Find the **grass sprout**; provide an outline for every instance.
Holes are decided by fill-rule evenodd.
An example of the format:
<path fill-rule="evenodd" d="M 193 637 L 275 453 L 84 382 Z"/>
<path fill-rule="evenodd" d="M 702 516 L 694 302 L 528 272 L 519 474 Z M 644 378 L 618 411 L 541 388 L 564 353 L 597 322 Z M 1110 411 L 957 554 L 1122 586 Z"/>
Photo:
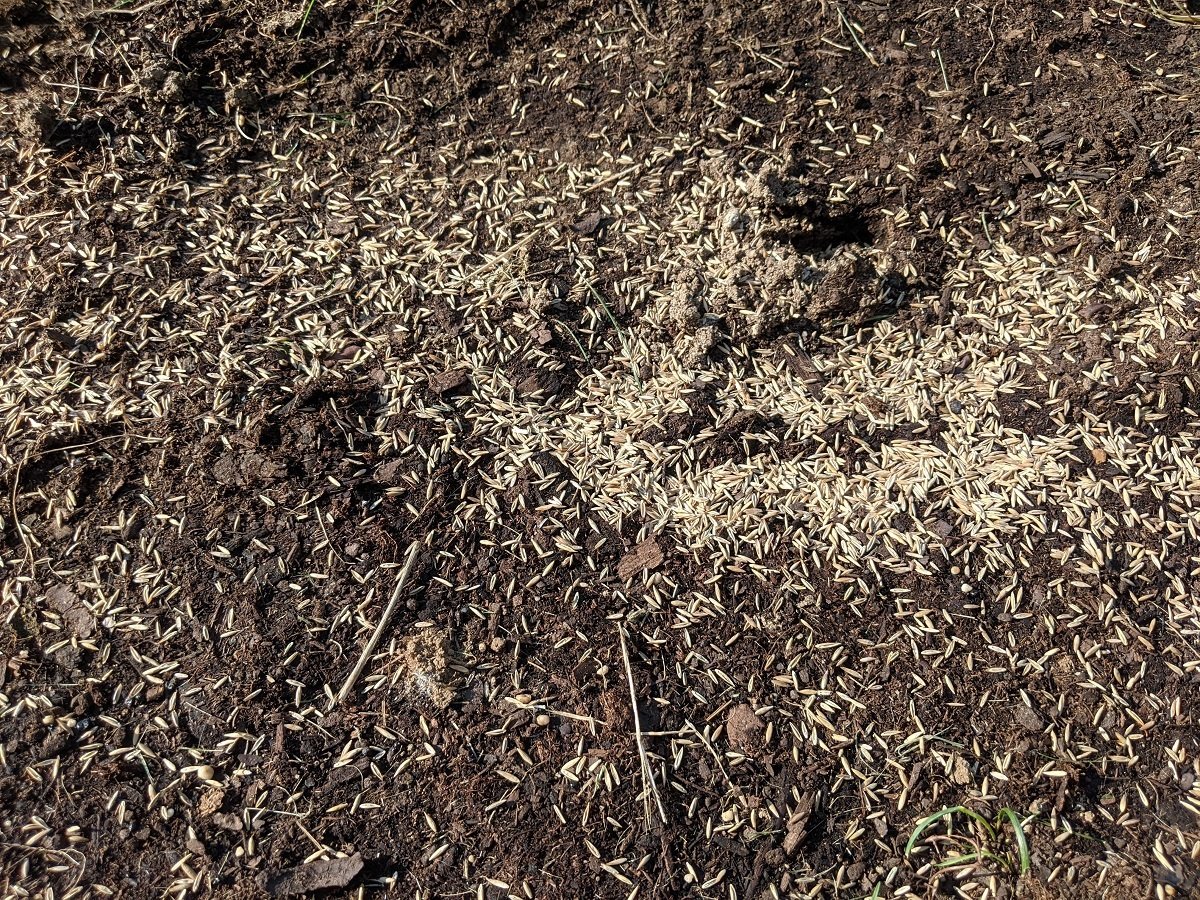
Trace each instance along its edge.
<path fill-rule="evenodd" d="M 316 3 L 316 0 L 306 0 L 296 34 L 296 40 L 301 37 L 308 22 Z"/>
<path fill-rule="evenodd" d="M 603 296 L 591 282 L 587 282 L 588 289 L 599 302 L 608 319 L 616 331 L 624 353 L 631 362 L 632 373 L 636 384 L 641 391 L 642 387 L 641 379 L 632 355 L 626 333 L 615 317 Z"/>
<path fill-rule="evenodd" d="M 1029 848 L 1023 821 L 1016 811 L 1008 807 L 1002 808 L 993 821 L 964 805 L 942 808 L 918 822 L 905 847 L 905 855 L 910 856 L 927 831 L 942 820 L 950 820 L 946 834 L 933 836 L 928 840 L 932 843 L 946 843 L 953 847 L 971 848 L 969 852 L 960 852 L 932 864 L 937 869 L 973 865 L 989 861 L 1007 870 L 1027 874 L 1031 865 Z M 971 823 L 968 832 L 955 834 L 954 819 L 958 817 L 964 817 Z M 1015 845 L 1015 860 L 1013 854 L 1011 845 Z"/>

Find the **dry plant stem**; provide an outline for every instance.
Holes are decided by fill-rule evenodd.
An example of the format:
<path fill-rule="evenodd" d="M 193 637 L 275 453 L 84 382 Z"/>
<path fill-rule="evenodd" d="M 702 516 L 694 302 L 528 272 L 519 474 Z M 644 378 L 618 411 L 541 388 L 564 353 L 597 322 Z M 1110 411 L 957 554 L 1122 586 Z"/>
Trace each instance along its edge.
<path fill-rule="evenodd" d="M 318 523 L 324 536 L 329 549 L 334 556 L 345 565 L 346 560 L 334 547 L 324 521 L 324 514 L 319 508 L 315 511 Z"/>
<path fill-rule="evenodd" d="M 631 704 L 636 743 L 640 759 L 643 782 L 643 794 L 646 806 L 646 825 L 648 829 L 651 817 L 648 798 L 652 793 L 661 821 L 665 824 L 667 820 L 665 812 L 644 746 L 635 686 L 633 680 L 624 627 L 618 626 L 620 645 L 631 698 Z"/>
<path fill-rule="evenodd" d="M 1116 0 L 1117 5 L 1149 13 L 1155 17 L 1173 24 L 1191 27 L 1200 27 L 1200 15 L 1187 11 L 1187 8 L 1181 5 L 1176 8 L 1180 11 L 1173 11 L 1163 8 L 1162 4 L 1152 0 L 1144 5 L 1130 0 Z"/>
<path fill-rule="evenodd" d="M 645 16 L 645 12 L 642 8 L 639 0 L 630 0 L 631 12 L 636 23 L 641 31 L 649 38 L 655 37 L 651 32 Z"/>
<path fill-rule="evenodd" d="M 28 575 L 33 575 L 35 568 L 35 558 L 31 544 L 25 529 L 19 520 L 18 509 L 18 503 L 19 483 L 22 469 L 30 457 L 30 449 L 26 448 L 24 456 L 20 463 L 14 469 L 10 501 L 13 520 L 13 526 L 19 536 L 26 552 L 29 569 Z"/>
<path fill-rule="evenodd" d="M 726 769 L 722 761 L 721 756 L 708 738 L 689 720 L 685 720 L 686 731 L 681 729 L 680 734 L 692 734 L 699 739 L 701 743 L 708 751 L 713 758 L 726 783 L 732 785 L 732 782 Z"/>
<path fill-rule="evenodd" d="M 864 45 L 855 30 L 853 24 L 849 21 L 841 7 L 836 7 L 839 18 L 851 37 L 855 44 L 869 62 L 874 66 L 879 66 L 879 62 L 871 52 Z"/>
<path fill-rule="evenodd" d="M 418 552 L 423 542 L 417 539 L 410 546 L 405 562 L 389 600 L 380 617 L 374 631 L 364 647 L 358 661 L 332 703 L 330 709 L 344 702 L 360 676 L 368 660 L 373 653 L 402 595 Z"/>

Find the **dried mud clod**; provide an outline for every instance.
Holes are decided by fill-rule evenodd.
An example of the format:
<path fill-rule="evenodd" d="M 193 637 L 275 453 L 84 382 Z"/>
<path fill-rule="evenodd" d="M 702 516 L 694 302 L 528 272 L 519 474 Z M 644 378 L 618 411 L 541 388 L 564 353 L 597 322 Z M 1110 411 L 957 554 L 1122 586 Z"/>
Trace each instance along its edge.
<path fill-rule="evenodd" d="M 566 282 L 559 278 L 550 278 L 541 282 L 535 289 L 530 304 L 530 309 L 537 317 L 544 317 L 562 305 L 567 300 L 570 290 Z"/>
<path fill-rule="evenodd" d="M 790 173 L 785 163 L 777 160 L 768 160 L 755 172 L 743 180 L 738 180 L 738 185 L 748 204 L 761 215 L 776 216 L 791 214 L 802 211 L 815 201 L 807 179 Z"/>
<path fill-rule="evenodd" d="M 212 466 L 212 472 L 214 479 L 223 485 L 234 487 L 248 487 L 263 483 L 276 481 L 286 475 L 286 467 L 276 460 L 262 453 L 253 451 L 230 451 L 221 456 Z"/>
<path fill-rule="evenodd" d="M 163 104 L 177 104 L 184 100 L 188 93 L 193 88 L 194 80 L 187 74 L 170 68 L 164 63 L 158 63 L 147 68 L 139 77 L 139 86 L 150 100 Z"/>
<path fill-rule="evenodd" d="M 804 317 L 815 322 L 843 322 L 853 325 L 861 325 L 880 313 L 882 305 L 879 298 L 880 280 L 868 259 L 851 250 L 834 254 L 823 267 L 813 293 L 804 308 Z"/>
<path fill-rule="evenodd" d="M 876 247 L 871 231 L 854 210 L 833 213 L 819 187 L 806 178 L 788 174 L 782 164 L 768 163 L 754 174 L 740 180 L 721 168 L 712 168 L 728 181 L 727 193 L 739 199 L 724 212 L 715 231 L 715 249 L 698 264 L 687 262 L 673 281 L 662 315 L 687 366 L 697 366 L 716 343 L 708 333 L 698 341 L 689 340 L 700 326 L 727 329 L 732 340 L 754 345 L 779 333 L 801 329 L 820 330 L 861 327 L 895 310 L 904 297 L 901 281 L 894 277 L 896 254 Z"/>
<path fill-rule="evenodd" d="M 760 748 L 766 729 L 766 725 L 749 704 L 742 703 L 732 706 L 727 714 L 725 727 L 727 739 L 732 747 L 745 751 L 754 751 Z"/>
<path fill-rule="evenodd" d="M 714 325 L 703 325 L 690 334 L 680 338 L 676 344 L 676 351 L 681 362 L 686 368 L 698 368 L 708 359 L 713 350 L 717 347 L 721 337 L 719 329 Z"/>
<path fill-rule="evenodd" d="M 226 88 L 224 101 L 226 111 L 231 113 L 235 111 L 247 112 L 253 110 L 260 101 L 260 91 L 250 80 L 242 79 Z"/>
<path fill-rule="evenodd" d="M 31 99 L 19 104 L 14 115 L 15 132 L 32 145 L 40 145 L 46 142 L 61 122 L 54 107 L 47 103 Z"/>
<path fill-rule="evenodd" d="M 398 673 L 402 678 L 406 692 L 418 701 L 438 709 L 445 709 L 453 700 L 456 692 L 449 636 L 438 628 L 425 628 L 416 631 L 405 638 L 401 650 Z"/>

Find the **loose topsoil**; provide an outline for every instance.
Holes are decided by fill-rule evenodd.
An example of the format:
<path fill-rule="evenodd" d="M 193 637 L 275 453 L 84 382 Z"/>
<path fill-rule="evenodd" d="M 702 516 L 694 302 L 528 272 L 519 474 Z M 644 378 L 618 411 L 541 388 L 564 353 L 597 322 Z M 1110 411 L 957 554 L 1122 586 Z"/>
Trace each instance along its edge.
<path fill-rule="evenodd" d="M 1132 3 L 600 2 L 50 2 L 0 0 L 0 876 L 9 897 L 349 895 L 439 897 L 1188 897 L 1199 891 L 1200 439 L 1195 217 L 1197 41 L 1187 10 Z"/>

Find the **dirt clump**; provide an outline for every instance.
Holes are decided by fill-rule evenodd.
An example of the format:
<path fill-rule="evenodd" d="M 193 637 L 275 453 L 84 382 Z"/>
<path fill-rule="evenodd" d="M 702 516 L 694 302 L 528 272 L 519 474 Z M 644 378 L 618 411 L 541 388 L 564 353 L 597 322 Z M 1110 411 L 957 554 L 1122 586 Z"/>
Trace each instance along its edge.
<path fill-rule="evenodd" d="M 452 702 L 455 692 L 449 638 L 447 634 L 437 628 L 424 628 L 416 631 L 404 640 L 400 662 L 400 668 L 407 691 L 420 703 L 443 709 Z"/>
<path fill-rule="evenodd" d="M 757 750 L 761 745 L 766 729 L 766 725 L 749 704 L 743 703 L 731 707 L 727 714 L 725 726 L 727 738 L 731 746 L 737 749 L 749 751 Z"/>

